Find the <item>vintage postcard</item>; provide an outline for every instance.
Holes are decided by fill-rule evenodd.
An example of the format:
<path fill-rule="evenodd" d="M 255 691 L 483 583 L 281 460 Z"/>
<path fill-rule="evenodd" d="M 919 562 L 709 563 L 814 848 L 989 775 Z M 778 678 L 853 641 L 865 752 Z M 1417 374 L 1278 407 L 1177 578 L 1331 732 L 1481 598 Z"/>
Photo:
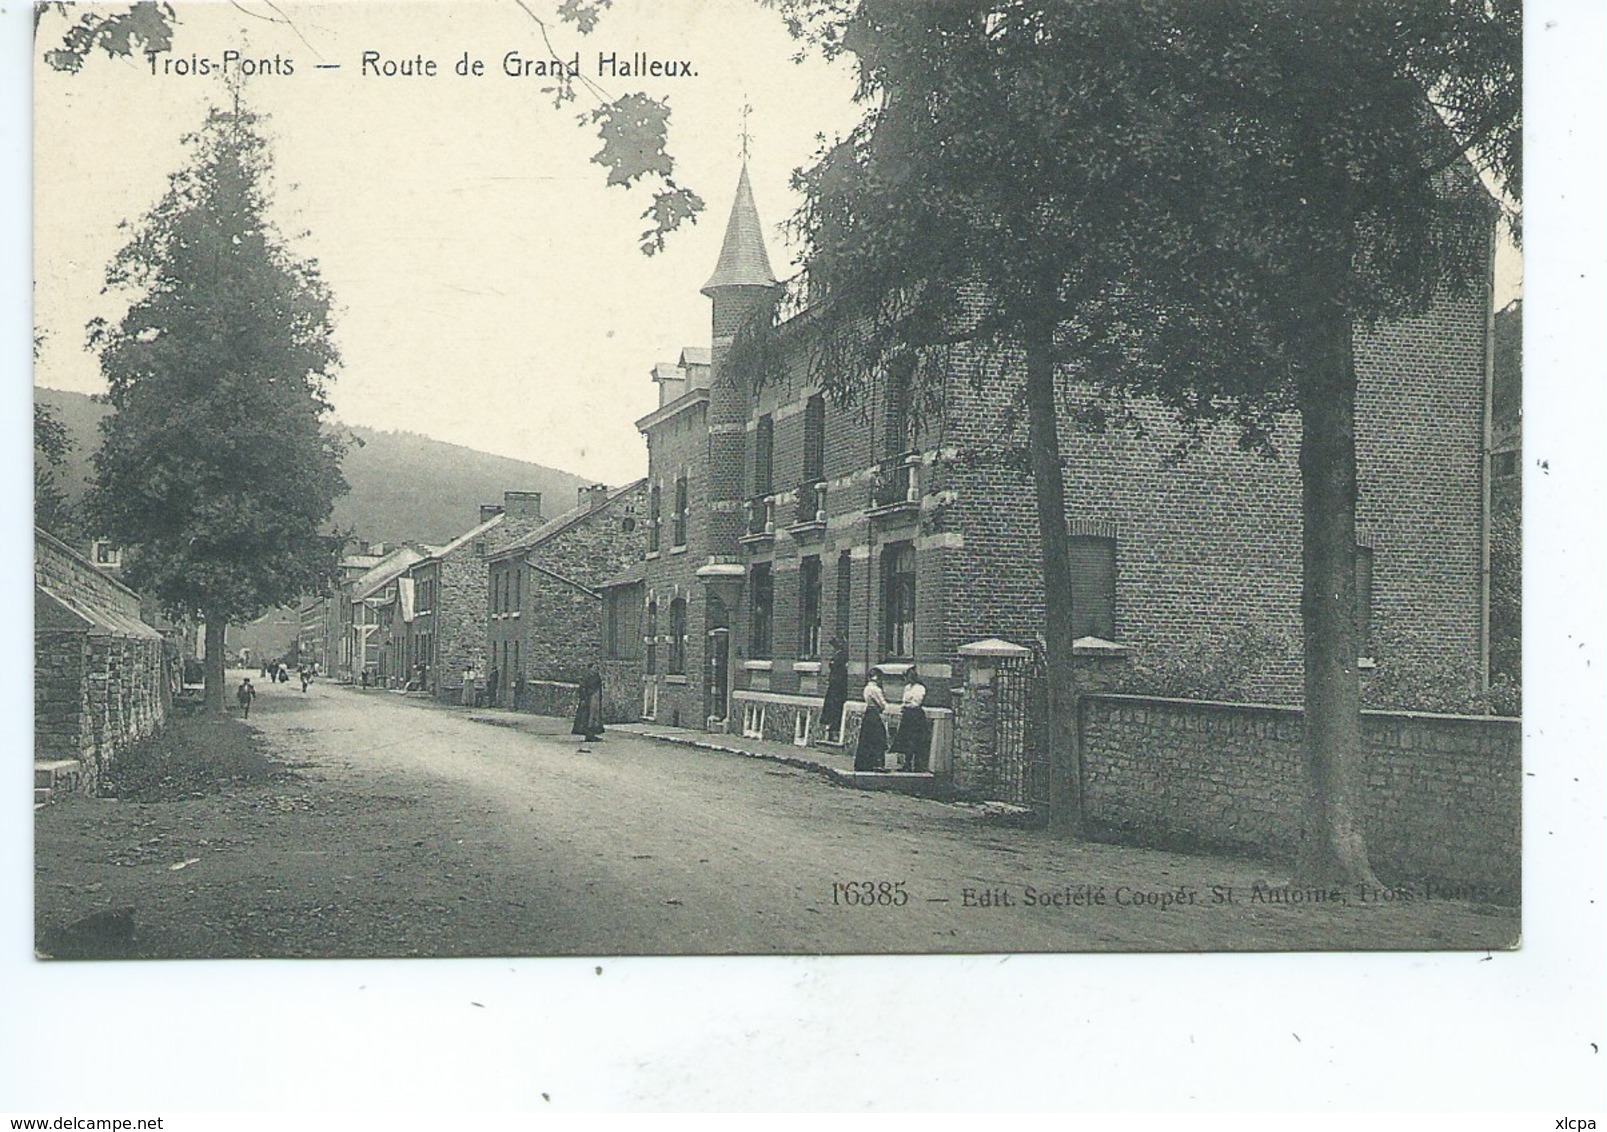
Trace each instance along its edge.
<path fill-rule="evenodd" d="M 907 238 L 886 168 L 934 178 L 952 158 L 877 142 L 851 57 L 829 59 L 770 12 L 741 10 L 742 36 L 716 35 L 722 9 L 546 15 L 514 4 L 40 10 L 35 99 L 37 401 L 48 448 L 36 555 L 37 946 L 47 956 L 327 957 L 1507 948 L 1519 941 L 1521 769 L 1517 622 L 1521 303 L 1500 201 L 1465 159 L 1446 160 L 1435 206 L 1476 245 L 1474 279 L 1394 318 L 1352 318 L 1356 497 L 1342 558 L 1354 566 L 1350 719 L 1332 739 L 1303 713 L 1302 528 L 1330 520 L 1302 514 L 1298 424 L 1214 375 L 1203 394 L 1253 406 L 1202 421 L 1194 392 L 1092 379 L 1100 301 L 1059 305 L 1057 438 L 1034 431 L 1009 212 L 985 217 L 998 265 L 961 238 L 940 258 L 936 233 L 874 269 L 954 294 L 989 284 L 1007 297 L 929 302 L 944 336 L 864 298 L 865 224 Z M 1016 184 L 1052 254 L 1097 209 L 1045 217 L 1063 188 Z M 1061 481 L 1059 558 L 1041 553 L 1045 445 Z M 846 154 L 882 176 L 860 201 L 821 178 Z M 933 218 L 987 205 L 989 194 L 957 182 Z M 797 266 L 810 257 L 846 281 L 835 295 Z M 1050 167 L 1081 191 L 1092 155 Z"/>
<path fill-rule="evenodd" d="M 879 956 L 1124 952 L 1508 952 L 1522 945 L 1525 907 L 1522 539 L 1525 471 L 1516 27 L 1492 26 L 1483 80 L 1359 105 L 1337 25 L 1278 40 L 1201 13 L 1173 37 L 1151 10 L 1087 4 L 1052 13 L 790 3 L 241 3 L 39 4 L 32 29 L 35 517 L 33 947 L 37 960 Z M 1148 49 L 1102 71 L 1072 48 L 1127 21 L 1133 39 L 1211 55 L 1253 41 L 1233 98 Z M 1422 84 L 1429 63 L 1387 57 Z"/>

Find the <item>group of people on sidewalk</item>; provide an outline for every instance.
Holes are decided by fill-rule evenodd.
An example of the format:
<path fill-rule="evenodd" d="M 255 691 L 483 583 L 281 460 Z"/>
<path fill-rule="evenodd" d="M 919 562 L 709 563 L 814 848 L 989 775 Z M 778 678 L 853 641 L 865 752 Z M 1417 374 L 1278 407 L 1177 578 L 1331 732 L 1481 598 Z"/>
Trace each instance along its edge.
<path fill-rule="evenodd" d="M 856 772 L 880 772 L 894 769 L 910 772 L 926 772 L 929 768 L 930 725 L 924 710 L 926 691 L 915 667 L 911 666 L 905 673 L 897 730 L 890 745 L 885 717 L 890 708 L 882 684 L 883 676 L 879 669 L 872 668 L 862 692 L 865 708 L 855 750 L 854 768 Z M 843 639 L 833 638 L 822 717 L 829 736 L 841 739 L 835 732 L 840 727 L 847 698 L 848 674 L 848 649 Z"/>

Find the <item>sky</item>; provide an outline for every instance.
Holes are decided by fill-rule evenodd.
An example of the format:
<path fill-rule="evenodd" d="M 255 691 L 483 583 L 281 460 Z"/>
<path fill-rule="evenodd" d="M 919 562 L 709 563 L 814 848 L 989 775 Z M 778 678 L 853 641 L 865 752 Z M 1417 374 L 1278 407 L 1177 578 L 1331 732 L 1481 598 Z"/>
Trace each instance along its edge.
<path fill-rule="evenodd" d="M 799 205 L 789 174 L 858 121 L 850 66 L 792 61 L 798 50 L 776 15 L 750 0 L 665 4 L 619 0 L 589 37 L 554 21 L 553 43 L 594 77 L 603 54 L 688 61 L 696 75 L 643 80 L 640 87 L 669 99 L 675 176 L 707 202 L 699 223 L 672 235 L 663 253 L 647 258 L 636 248 L 650 191 L 606 187 L 594 128 L 576 123 L 585 101 L 556 110 L 542 91 L 547 81 L 503 72 L 509 51 L 528 59 L 546 56 L 539 25 L 513 1 L 318 4 L 181 3 L 169 67 L 97 55 L 77 75 L 38 70 L 35 89 L 36 324 L 46 334 L 35 374 L 40 385 L 89 393 L 105 388 L 83 332 L 91 317 L 120 317 L 128 297 L 101 293 L 106 265 L 129 235 L 121 225 L 147 212 L 186 157 L 180 139 L 225 95 L 220 68 L 207 77 L 173 73 L 188 60 L 222 61 L 226 51 L 279 63 L 245 84 L 249 102 L 268 115 L 276 162 L 277 220 L 299 255 L 317 258 L 336 302 L 336 339 L 345 362 L 330 390 L 338 416 L 348 423 L 409 431 L 619 484 L 645 473 L 646 449 L 632 422 L 656 406 L 649 368 L 709 339 L 709 301 L 697 291 L 713 268 L 737 178 L 745 105 L 752 183 L 777 274 L 790 275 L 795 254 L 783 224 Z M 435 78 L 364 74 L 367 52 L 396 63 L 434 60 Z M 1519 264 L 1509 245 L 1501 261 L 1500 306 L 1517 293 Z M 455 74 L 464 55 L 486 65 L 481 77 Z M 612 96 L 638 87 L 606 76 L 597 81 Z M 67 24 L 53 13 L 40 28 L 42 42 Z"/>
<path fill-rule="evenodd" d="M 276 218 L 298 254 L 317 259 L 336 302 L 336 337 L 344 362 L 330 391 L 339 417 L 349 423 L 411 431 L 619 484 L 645 473 L 646 447 L 633 422 L 657 405 L 650 368 L 709 340 L 709 303 L 698 290 L 713 269 L 738 176 L 745 104 L 753 187 L 778 274 L 791 274 L 783 223 L 797 208 L 789 174 L 857 120 L 850 68 L 790 61 L 797 50 L 778 17 L 750 0 L 710 0 L 689 6 L 618 0 L 590 37 L 552 20 L 554 45 L 595 78 L 600 54 L 690 61 L 692 77 L 596 80 L 611 96 L 637 89 L 669 98 L 675 177 L 707 202 L 698 223 L 673 234 L 663 252 L 648 258 L 636 246 L 651 191 L 606 187 L 595 128 L 577 123 L 588 98 L 555 110 L 542 78 L 505 75 L 506 55 L 545 58 L 541 29 L 513 2 L 295 4 L 237 3 L 180 4 L 171 59 L 222 61 L 225 52 L 290 63 L 294 73 L 258 75 L 245 83 L 248 102 L 268 116 L 276 169 Z M 46 337 L 36 369 L 37 384 L 88 393 L 103 389 L 95 359 L 83 346 L 90 317 L 118 318 L 129 300 L 100 292 L 106 265 L 129 235 L 120 225 L 147 212 L 186 157 L 180 141 L 225 94 L 220 75 L 185 75 L 101 54 L 75 75 L 39 69 L 35 89 L 36 322 Z M 366 52 L 394 61 L 435 60 L 436 77 L 364 75 Z M 486 65 L 479 78 L 454 73 L 465 55 Z M 66 18 L 50 15 L 40 35 L 66 27 Z"/>

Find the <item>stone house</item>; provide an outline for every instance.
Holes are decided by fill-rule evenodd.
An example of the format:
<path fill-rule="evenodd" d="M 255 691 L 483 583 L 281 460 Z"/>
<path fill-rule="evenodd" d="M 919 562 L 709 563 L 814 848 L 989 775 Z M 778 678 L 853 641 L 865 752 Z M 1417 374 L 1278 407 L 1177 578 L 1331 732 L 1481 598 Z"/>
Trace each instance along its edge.
<path fill-rule="evenodd" d="M 412 586 L 412 613 L 399 656 L 404 678 L 424 665 L 424 688 L 438 699 L 453 700 L 461 695 L 465 670 L 474 669 L 483 681 L 488 666 L 485 628 L 489 599 L 487 563 L 500 549 L 543 525 L 541 492 L 507 491 L 502 505 L 482 505 L 478 524 L 416 562 L 407 570 Z"/>
<path fill-rule="evenodd" d="M 46 531 L 35 527 L 34 692 L 36 782 L 43 771 L 47 786 L 76 777 L 79 787 L 92 790 L 114 762 L 131 744 L 155 733 L 163 725 L 181 674 L 178 648 L 166 646 L 158 630 L 140 619 L 141 598 Z"/>
<path fill-rule="evenodd" d="M 795 282 L 777 315 L 784 373 L 760 383 L 726 361 L 734 330 L 777 296 L 745 168 L 714 274 L 702 289 L 712 302 L 711 366 L 659 384 L 676 394 L 638 424 L 649 442 L 651 545 L 644 566 L 643 713 L 668 722 L 807 742 L 817 728 L 827 641 L 841 636 L 850 646 L 851 688 L 874 666 L 889 674 L 891 699 L 909 665 L 919 665 L 933 716 L 947 708 L 960 647 L 991 637 L 1029 643 L 1041 633 L 1044 608 L 1033 484 L 1019 469 L 1018 372 L 981 374 L 981 360 L 956 349 L 941 387 L 924 395 L 885 379 L 849 409 L 831 404 L 808 374 L 808 295 Z M 1154 661 L 1256 629 L 1288 643 L 1255 661 L 1257 688 L 1284 702 L 1299 694 L 1300 505 L 1297 418 L 1281 422 L 1279 462 L 1242 452 L 1224 429 L 1178 465 L 1167 461 L 1180 434 L 1160 405 L 1136 405 L 1143 432 L 1080 428 L 1075 389 L 1062 409 L 1061 433 L 1078 652 L 1096 661 Z M 1358 623 L 1376 666 L 1432 662 L 1483 669 L 1488 653 L 1485 594 L 1491 303 L 1486 291 L 1441 301 L 1425 315 L 1376 327 L 1358 335 Z"/>
<path fill-rule="evenodd" d="M 484 569 L 490 600 L 482 623 L 487 657 L 486 677 L 495 668 L 496 684 L 487 690 L 494 704 L 528 708 L 534 701 L 517 703 L 516 690 L 522 679 L 525 684 L 575 681 L 586 667 L 603 657 L 604 600 L 601 588 L 606 580 L 640 561 L 648 541 L 643 517 L 648 495 L 646 479 L 611 490 L 603 484 L 580 488 L 577 506 L 488 555 Z"/>
<path fill-rule="evenodd" d="M 394 601 L 399 579 L 413 566 L 425 557 L 430 548 L 402 544 L 379 556 L 379 561 L 352 580 L 342 585 L 337 596 L 337 611 L 341 633 L 336 662 L 336 675 L 351 681 L 362 680 L 364 672 L 371 681 L 378 677 L 384 636 L 381 615 Z"/>

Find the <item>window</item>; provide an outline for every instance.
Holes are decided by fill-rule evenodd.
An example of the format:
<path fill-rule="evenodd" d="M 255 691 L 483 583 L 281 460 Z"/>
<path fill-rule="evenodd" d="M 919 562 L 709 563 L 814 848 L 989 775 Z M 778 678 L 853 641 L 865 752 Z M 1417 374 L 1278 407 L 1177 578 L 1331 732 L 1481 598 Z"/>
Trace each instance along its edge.
<path fill-rule="evenodd" d="M 889 458 L 904 455 L 912 446 L 911 394 L 913 374 L 909 364 L 901 364 L 888 373 L 885 383 L 886 395 L 883 441 L 883 456 Z"/>
<path fill-rule="evenodd" d="M 649 552 L 656 552 L 660 550 L 661 520 L 661 489 L 660 485 L 654 485 L 650 490 L 649 515 L 649 530 L 648 534 Z"/>
<path fill-rule="evenodd" d="M 670 674 L 683 675 L 686 670 L 686 636 L 687 604 L 684 598 L 677 598 L 672 601 L 670 608 L 670 653 L 668 670 Z"/>
<path fill-rule="evenodd" d="M 807 399 L 804 415 L 803 461 L 803 484 L 812 486 L 824 479 L 824 448 L 825 404 L 823 394 L 814 394 Z"/>
<path fill-rule="evenodd" d="M 658 616 L 657 601 L 650 601 L 647 606 L 645 644 L 645 658 L 644 671 L 650 675 L 656 673 L 657 630 Z"/>
<path fill-rule="evenodd" d="M 1115 640 L 1114 616 L 1116 560 L 1116 542 L 1114 538 L 1094 536 L 1070 536 L 1069 551 L 1071 578 L 1072 630 L 1074 638 L 1091 636 L 1106 640 Z"/>
<path fill-rule="evenodd" d="M 753 495 L 760 496 L 771 494 L 773 487 L 774 424 L 771 414 L 763 414 L 758 419 L 755 435 Z"/>
<path fill-rule="evenodd" d="M 687 538 L 687 515 L 689 502 L 688 478 L 683 474 L 675 482 L 675 508 L 672 545 L 678 547 L 685 546 Z"/>
<path fill-rule="evenodd" d="M 805 659 L 820 657 L 821 634 L 822 574 L 821 559 L 817 556 L 807 556 L 802 559 L 799 574 L 799 628 L 798 657 Z"/>
<path fill-rule="evenodd" d="M 751 607 L 750 642 L 750 657 L 756 659 L 771 658 L 773 648 L 773 587 L 772 568 L 769 563 L 758 563 L 751 566 L 750 577 Z"/>
<path fill-rule="evenodd" d="M 1374 652 L 1371 637 L 1373 594 L 1373 551 L 1371 547 L 1356 546 L 1354 556 L 1355 590 L 1355 646 L 1359 658 L 1370 658 Z"/>
<path fill-rule="evenodd" d="M 512 609 L 516 611 L 522 609 L 522 568 L 515 568 L 513 575 L 513 586 Z"/>
<path fill-rule="evenodd" d="M 850 638 L 850 621 L 852 605 L 852 556 L 850 551 L 844 550 L 838 554 L 835 594 L 836 610 L 836 635 L 846 643 Z"/>
<path fill-rule="evenodd" d="M 115 567 L 120 565 L 120 548 L 108 540 L 94 540 L 92 545 L 94 564 L 101 566 Z"/>
<path fill-rule="evenodd" d="M 914 657 L 916 558 L 913 542 L 891 543 L 882 550 L 883 590 L 883 619 L 882 652 L 889 657 Z"/>

